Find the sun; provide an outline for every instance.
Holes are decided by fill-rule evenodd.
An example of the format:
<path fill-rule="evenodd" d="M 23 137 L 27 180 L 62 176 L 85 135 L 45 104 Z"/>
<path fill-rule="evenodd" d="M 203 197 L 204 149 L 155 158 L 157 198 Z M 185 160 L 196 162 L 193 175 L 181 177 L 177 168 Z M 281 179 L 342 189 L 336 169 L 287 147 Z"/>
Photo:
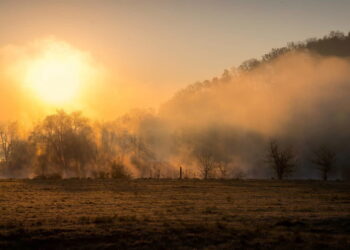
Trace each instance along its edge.
<path fill-rule="evenodd" d="M 25 83 L 34 93 L 37 97 L 48 104 L 59 105 L 65 104 L 69 102 L 73 102 L 78 95 L 86 80 L 86 73 L 88 65 L 84 54 L 65 43 L 59 42 L 51 41 L 46 43 L 42 50 L 29 60 L 27 64 L 25 78 Z"/>

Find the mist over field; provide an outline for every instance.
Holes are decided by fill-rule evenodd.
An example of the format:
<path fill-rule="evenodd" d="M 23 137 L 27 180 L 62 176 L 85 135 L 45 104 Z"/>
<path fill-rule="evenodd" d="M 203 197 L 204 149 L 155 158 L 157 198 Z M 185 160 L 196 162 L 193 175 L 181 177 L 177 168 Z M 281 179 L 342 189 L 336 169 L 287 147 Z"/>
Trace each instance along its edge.
<path fill-rule="evenodd" d="M 294 176 L 307 178 L 315 177 L 312 165 L 308 161 L 313 147 L 320 145 L 328 145 L 339 152 L 339 166 L 345 168 L 349 165 L 347 155 L 349 151 L 349 113 L 348 96 L 350 85 L 350 67 L 349 60 L 335 57 L 326 57 L 310 53 L 290 52 L 268 63 L 259 66 L 248 72 L 241 72 L 236 70 L 226 71 L 221 77 L 192 85 L 181 91 L 167 103 L 161 107 L 160 115 L 170 127 L 181 130 L 185 137 L 195 137 L 199 146 L 209 147 L 220 161 L 240 160 L 236 167 L 242 167 L 250 173 L 252 177 L 266 175 L 263 165 L 264 153 L 266 153 L 266 144 L 269 139 L 274 138 L 292 146 L 297 154 L 299 166 Z"/>
<path fill-rule="evenodd" d="M 291 49 L 274 57 L 273 50 L 268 59 L 247 61 L 236 69 L 225 70 L 221 76 L 191 85 L 179 91 L 156 109 L 142 108 L 124 111 L 124 115 L 118 115 L 121 109 L 114 109 L 121 101 L 106 94 L 112 89 L 109 83 L 102 80 L 103 68 L 91 70 L 96 63 L 89 55 L 78 51 L 64 43 L 53 44 L 45 40 L 20 49 L 15 47 L 3 49 L 1 54 L 2 76 L 1 91 L 5 94 L 1 101 L 1 108 L 2 135 L 13 134 L 5 142 L 12 151 L 3 165 L 2 177 L 32 177 L 50 174 L 58 174 L 64 177 L 98 177 L 111 175 L 111 166 L 131 177 L 178 178 L 180 167 L 185 178 L 270 178 L 274 175 L 266 161 L 268 141 L 275 140 L 284 147 L 290 148 L 296 159 L 296 167 L 290 177 L 295 178 L 319 178 L 319 171 L 311 161 L 313 153 L 318 147 L 327 147 L 336 153 L 336 168 L 332 169 L 331 178 L 348 178 L 349 170 L 350 108 L 348 94 L 350 90 L 350 61 L 348 57 L 325 55 L 304 49 Z M 90 73 L 85 76 L 96 82 L 89 84 L 88 93 L 82 93 L 78 102 L 56 112 L 55 105 L 45 106 L 29 95 L 25 85 L 20 81 L 24 77 L 15 74 L 32 57 L 39 53 L 50 54 L 52 50 L 56 52 L 67 50 L 74 56 L 88 58 L 82 67 Z M 27 156 L 20 160 L 15 157 L 25 150 Z M 24 144 L 16 150 L 11 144 Z M 334 35 L 331 39 L 343 39 Z M 69 113 L 79 109 L 81 113 Z M 56 139 L 64 135 L 64 141 Z M 1 152 L 5 157 L 6 147 Z M 16 124 L 9 122 L 18 120 Z"/>

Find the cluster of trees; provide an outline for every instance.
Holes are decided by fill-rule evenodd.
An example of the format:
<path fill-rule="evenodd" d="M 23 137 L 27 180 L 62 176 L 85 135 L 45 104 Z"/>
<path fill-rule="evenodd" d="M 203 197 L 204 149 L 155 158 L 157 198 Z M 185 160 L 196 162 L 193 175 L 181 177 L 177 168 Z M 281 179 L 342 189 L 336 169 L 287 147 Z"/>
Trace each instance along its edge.
<path fill-rule="evenodd" d="M 297 155 L 291 146 L 286 147 L 282 147 L 282 145 L 275 140 L 271 140 L 267 146 L 266 162 L 268 166 L 272 171 L 275 177 L 279 180 L 284 179 L 292 175 L 297 166 Z M 204 179 L 217 178 L 227 178 L 229 171 L 236 170 L 234 174 L 231 173 L 231 178 L 243 178 L 244 174 L 243 172 L 231 167 L 230 162 L 218 161 L 210 150 L 203 150 L 196 153 L 196 157 L 202 178 Z M 312 151 L 309 161 L 319 173 L 320 177 L 324 180 L 327 181 L 331 173 L 335 171 L 336 165 L 336 152 L 329 147 L 322 145 Z"/>
<path fill-rule="evenodd" d="M 277 179 L 281 180 L 287 177 L 292 174 L 296 167 L 296 155 L 291 147 L 282 148 L 280 144 L 276 140 L 272 140 L 269 144 L 268 150 L 267 161 L 270 166 L 276 175 Z M 323 180 L 328 180 L 330 173 L 335 170 L 336 156 L 336 152 L 329 147 L 323 145 L 313 150 L 312 155 L 310 161 L 316 168 L 320 173 Z"/>
<path fill-rule="evenodd" d="M 35 127 L 30 136 L 30 140 L 37 150 L 38 162 L 38 167 L 41 175 L 43 176 L 47 175 L 50 165 L 55 166 L 62 174 L 66 175 L 70 172 L 74 172 L 79 177 L 84 177 L 86 166 L 94 161 L 97 156 L 94 141 L 92 129 L 89 125 L 87 119 L 83 117 L 80 113 L 73 113 L 69 115 L 62 111 L 60 111 L 56 114 L 48 116 L 40 124 Z"/>
<path fill-rule="evenodd" d="M 0 128 L 0 165 L 1 175 L 7 177 L 27 177 L 32 175 L 43 178 L 63 176 L 61 177 L 77 177 L 81 178 L 89 176 L 104 178 L 108 177 L 119 178 L 128 178 L 130 175 L 124 164 L 123 157 L 127 152 L 134 156 L 139 160 L 142 159 L 142 154 L 144 154 L 144 146 L 141 141 L 125 131 L 117 134 L 115 130 L 108 124 L 94 124 L 79 112 L 74 112 L 69 114 L 61 110 L 54 114 L 47 116 L 26 135 L 21 134 L 18 124 L 14 122 L 13 123 L 3 124 Z"/>
<path fill-rule="evenodd" d="M 79 112 L 69 114 L 61 110 L 56 113 L 46 117 L 26 135 L 20 129 L 17 123 L 9 123 L 0 127 L 0 169 L 2 177 L 12 177 L 23 178 L 32 176 L 41 178 L 72 177 L 83 178 L 87 177 L 104 178 L 130 178 L 134 172 L 136 177 L 149 177 L 153 178 L 170 177 L 200 177 L 204 179 L 217 178 L 244 178 L 244 171 L 232 161 L 232 155 L 219 149 L 219 145 L 214 145 L 212 140 L 208 140 L 209 136 L 197 138 L 196 143 L 188 144 L 187 164 L 194 166 L 191 174 L 186 166 L 179 176 L 177 170 L 182 164 L 174 164 L 166 159 L 159 159 L 151 143 L 157 136 L 148 132 L 148 139 L 138 133 L 132 132 L 113 123 L 107 123 L 103 124 L 93 123 Z M 271 141 L 268 146 L 268 165 L 273 171 L 278 179 L 284 179 L 292 173 L 296 166 L 296 155 L 290 147 L 283 148 L 277 141 Z M 317 167 L 323 180 L 327 180 L 335 165 L 336 154 L 328 147 L 324 146 L 314 150 L 311 162 Z M 177 150 L 171 154 L 180 154 Z M 172 139 L 179 142 L 179 137 Z M 169 172 L 172 168 L 173 172 Z"/>
<path fill-rule="evenodd" d="M 216 178 L 223 179 L 230 178 L 237 179 L 241 179 L 245 177 L 244 171 L 238 166 L 232 162 L 218 161 L 215 158 L 210 152 L 201 152 L 195 156 L 198 163 L 198 167 L 200 172 L 200 176 L 204 179 L 211 179 Z"/>

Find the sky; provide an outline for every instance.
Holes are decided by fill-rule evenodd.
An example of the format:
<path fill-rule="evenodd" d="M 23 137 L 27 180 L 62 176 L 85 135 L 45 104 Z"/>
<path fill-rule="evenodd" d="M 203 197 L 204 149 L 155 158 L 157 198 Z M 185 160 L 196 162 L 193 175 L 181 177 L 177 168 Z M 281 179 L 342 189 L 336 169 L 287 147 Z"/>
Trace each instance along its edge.
<path fill-rule="evenodd" d="M 66 42 L 79 49 L 91 53 L 95 60 L 107 67 L 115 76 L 112 84 L 135 88 L 149 89 L 149 92 L 158 91 L 164 94 L 151 104 L 157 104 L 167 99 L 177 90 L 197 81 L 205 80 L 220 75 L 224 69 L 238 66 L 242 61 L 252 58 L 258 58 L 273 48 L 284 46 L 287 42 L 304 40 L 313 37 L 321 37 L 333 30 L 339 30 L 348 33 L 350 29 L 349 19 L 350 1 L 346 0 L 231 0 L 188 0 L 184 1 L 150 0 L 125 0 L 63 0 L 59 1 L 47 0 L 0 0 L 0 48 L 10 45 L 21 45 L 31 41 L 52 36 Z M 152 99 L 152 95 L 145 90 L 145 98 Z"/>

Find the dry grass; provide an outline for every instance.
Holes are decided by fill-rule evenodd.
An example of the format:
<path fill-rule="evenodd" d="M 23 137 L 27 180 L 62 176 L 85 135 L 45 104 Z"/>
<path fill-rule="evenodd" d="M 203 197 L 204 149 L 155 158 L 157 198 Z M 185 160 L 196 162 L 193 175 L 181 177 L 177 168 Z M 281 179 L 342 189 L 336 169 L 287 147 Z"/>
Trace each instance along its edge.
<path fill-rule="evenodd" d="M 47 249 L 88 248 L 92 249 L 101 248 L 121 249 L 126 248 L 185 248 L 253 248 L 257 249 L 276 248 L 280 249 L 303 248 L 307 249 L 334 248 L 345 249 L 349 247 L 350 241 L 350 183 L 340 182 L 296 181 L 208 181 L 188 180 L 184 181 L 166 180 L 141 180 L 127 181 L 105 180 L 72 180 L 0 180 L 0 248 L 36 248 Z"/>

